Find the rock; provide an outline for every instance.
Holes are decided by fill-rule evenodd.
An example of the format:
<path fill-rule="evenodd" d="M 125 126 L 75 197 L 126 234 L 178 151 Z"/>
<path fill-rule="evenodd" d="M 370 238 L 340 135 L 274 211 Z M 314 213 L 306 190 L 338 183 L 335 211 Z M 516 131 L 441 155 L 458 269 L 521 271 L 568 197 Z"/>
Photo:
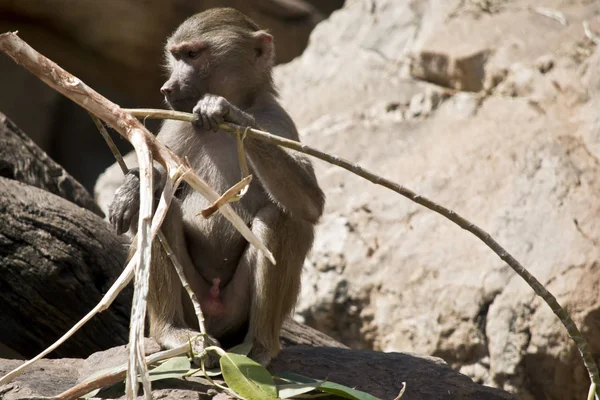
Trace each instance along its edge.
<path fill-rule="evenodd" d="M 78 381 L 78 371 L 82 366 L 85 360 L 79 359 L 42 359 L 24 373 L 7 385 L 0 386 L 0 396 L 5 400 L 28 399 L 41 399 L 45 396 L 49 396 L 60 393 L 64 390 L 75 385 Z M 0 359 L 0 375 L 4 375 L 20 365 L 23 361 Z"/>
<path fill-rule="evenodd" d="M 321 332 L 306 325 L 300 324 L 290 319 L 285 321 L 284 322 L 280 336 L 280 343 L 283 348 L 298 345 L 303 345 L 319 347 L 329 347 L 346 348 L 348 347 Z"/>
<path fill-rule="evenodd" d="M 429 90 L 424 92 L 419 93 L 412 97 L 406 114 L 407 119 L 415 118 L 420 117 L 424 118 L 431 114 L 438 106 L 441 101 L 441 97 L 439 91 Z"/>
<path fill-rule="evenodd" d="M 300 346 L 296 345 L 283 349 L 269 367 L 272 373 L 293 372 L 314 378 L 342 384 L 370 393 L 383 399 L 396 398 L 405 381 L 406 389 L 403 399 L 413 400 L 426 399 L 483 399 L 488 400 L 515 399 L 508 393 L 474 384 L 469 378 L 454 371 L 437 358 L 398 353 L 385 353 L 337 348 Z M 107 351 L 94 354 L 85 360 L 44 360 L 20 376 L 10 384 L 0 388 L 5 400 L 12 400 L 42 396 L 55 396 L 83 380 L 94 371 L 121 365 L 127 360 L 125 345 Z M 178 379 L 163 380 L 153 383 L 153 398 L 186 399 L 230 399 L 224 394 L 215 392 L 205 379 L 191 377 L 185 381 Z M 122 385 L 117 388 L 98 393 L 95 398 L 124 398 Z M 19 365 L 17 361 L 0 359 L 0 375 Z M 157 346 L 152 340 L 146 340 L 146 354 L 156 351 Z"/>
<path fill-rule="evenodd" d="M 340 383 L 366 392 L 383 399 L 391 399 L 396 397 L 402 387 L 402 383 L 406 382 L 406 391 L 402 398 L 407 400 L 428 399 L 513 399 L 508 393 L 475 384 L 471 380 L 451 369 L 440 358 L 419 356 L 402 353 L 384 353 L 365 350 L 351 350 L 328 348 L 310 348 L 302 346 L 296 346 L 284 350 L 271 364 L 270 369 L 274 372 L 290 371 L 314 378 Z"/>
<path fill-rule="evenodd" d="M 521 97 L 527 98 L 531 102 L 540 106 L 543 112 L 543 105 L 552 104 L 560 93 L 554 82 L 541 72 L 537 66 L 526 66 L 519 63 L 515 63 L 508 68 L 505 76 L 502 82 L 497 85 L 493 90 L 494 94 L 502 96 Z"/>
<path fill-rule="evenodd" d="M 554 59 L 552 55 L 545 55 L 540 57 L 534 62 L 536 68 L 537 68 L 540 73 L 544 74 L 550 71 L 554 66 Z"/>
<path fill-rule="evenodd" d="M 600 51 L 597 47 L 596 50 L 586 61 L 582 66 L 580 72 L 582 75 L 582 82 L 585 88 L 591 93 L 596 94 L 600 89 Z"/>
<path fill-rule="evenodd" d="M 459 92 L 447 100 L 440 108 L 439 113 L 439 117 L 455 120 L 467 119 L 474 116 L 479 108 L 483 99 L 479 94 L 468 92 Z"/>
<path fill-rule="evenodd" d="M 99 216 L 103 216 L 101 211 L 85 188 L 49 157 L 21 130 L 9 119 L 4 115 L 0 113 L 0 176 L 22 182 L 42 189 L 55 194 L 95 213 Z"/>
<path fill-rule="evenodd" d="M 585 41 L 580 22 L 600 11 L 600 3 L 552 4 L 570 20 L 567 27 L 525 9 L 538 3 L 528 0 L 516 7 L 502 1 L 488 13 L 471 5 L 467 10 L 452 3 L 413 2 L 410 9 L 403 3 L 375 0 L 368 9 L 363 3 L 348 4 L 316 28 L 304 55 L 277 69 L 275 75 L 283 101 L 298 123 L 303 141 L 321 150 L 341 156 L 447 206 L 485 229 L 558 296 L 581 328 L 596 357 L 600 354 L 597 322 L 600 299 L 590 292 L 596 283 L 600 244 L 599 205 L 600 133 L 597 49 L 593 55 Z M 304 286 L 296 317 L 353 347 L 390 351 L 407 351 L 438 356 L 483 384 L 506 388 L 522 398 L 584 399 L 590 384 L 576 350 L 559 321 L 510 268 L 482 243 L 439 216 L 336 167 L 318 162 L 315 169 L 327 196 L 326 212 L 317 230 L 315 249 L 305 265 Z M 479 93 L 453 93 L 428 115 L 418 119 L 390 118 L 408 110 L 412 98 L 417 105 L 427 85 L 403 75 L 408 55 L 427 50 L 456 59 L 488 51 L 485 63 L 486 87 Z M 554 67 L 540 71 L 540 57 L 551 57 Z"/>
<path fill-rule="evenodd" d="M 585 147 L 596 160 L 600 160 L 600 115 L 596 112 L 600 106 L 600 78 L 600 48 L 597 48 L 593 56 L 592 55 L 582 67 L 584 74 L 582 78 L 583 84 L 587 91 L 595 94 L 587 104 L 583 106 L 580 115 L 582 126 L 582 139 L 585 143 Z"/>
<path fill-rule="evenodd" d="M 464 54 L 450 54 L 426 50 L 421 50 L 415 54 L 411 66 L 410 72 L 412 77 L 434 83 L 443 86 L 458 90 L 477 92 L 483 88 L 485 77 L 485 65 L 489 54 L 489 50 L 482 50 Z"/>
<path fill-rule="evenodd" d="M 501 83 L 505 80 L 509 70 L 505 67 L 491 65 L 486 68 L 486 74 L 484 83 L 483 88 L 486 93 L 489 94 Z"/>
<path fill-rule="evenodd" d="M 310 44 L 302 56 L 288 63 L 277 67 L 274 74 L 286 107 L 298 125 L 305 127 L 312 123 L 319 124 L 323 122 L 315 119 L 315 115 L 322 117 L 326 114 L 336 116 L 353 109 L 363 113 L 376 102 L 406 104 L 411 97 L 424 89 L 426 85 L 417 85 L 406 81 L 409 60 L 404 50 L 411 44 L 417 29 L 416 16 L 423 4 L 417 1 L 412 8 L 410 3 L 385 1 L 349 2 L 344 8 L 332 14 L 330 18 L 319 24 L 312 33 Z M 388 36 L 383 32 L 396 32 Z M 286 93 L 295 93 L 291 97 Z"/>

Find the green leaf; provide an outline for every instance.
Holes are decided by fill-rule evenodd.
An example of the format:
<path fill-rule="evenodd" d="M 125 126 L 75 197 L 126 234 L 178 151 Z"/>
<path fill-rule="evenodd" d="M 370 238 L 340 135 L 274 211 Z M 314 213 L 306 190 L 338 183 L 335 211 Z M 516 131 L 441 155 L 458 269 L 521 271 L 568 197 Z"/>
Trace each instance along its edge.
<path fill-rule="evenodd" d="M 281 399 L 286 399 L 303 394 L 308 393 L 312 391 L 317 390 L 322 381 L 315 381 L 317 382 L 305 383 L 294 383 L 281 385 L 277 385 L 280 400 Z"/>
<path fill-rule="evenodd" d="M 239 344 L 230 348 L 227 352 L 231 353 L 247 356 L 250 352 L 252 348 L 252 342 L 243 342 Z M 205 376 L 212 377 L 221 375 L 221 368 L 206 369 L 206 375 L 203 373 L 201 368 L 189 372 L 191 373 L 187 376 L 197 377 L 201 377 Z"/>
<path fill-rule="evenodd" d="M 286 381 L 296 383 L 308 383 L 323 382 L 317 380 L 313 378 L 311 378 L 292 372 L 284 371 L 286 372 L 281 372 L 276 375 L 275 374 L 275 378 Z"/>
<path fill-rule="evenodd" d="M 277 389 L 274 383 L 271 375 L 264 367 L 247 357 L 242 355 L 231 353 L 225 353 L 220 359 L 220 364 L 224 380 L 231 389 L 247 400 L 265 400 L 277 398 Z"/>
<path fill-rule="evenodd" d="M 190 362 L 187 356 L 172 357 L 155 368 L 149 371 L 150 381 L 155 381 L 164 379 L 175 378 L 180 378 L 187 374 L 190 370 L 191 366 Z"/>
<path fill-rule="evenodd" d="M 323 392 L 339 396 L 344 398 L 356 400 L 379 400 L 378 398 L 369 394 L 337 383 L 325 381 L 318 381 L 312 378 L 306 377 L 302 375 L 291 372 L 282 372 L 275 377 L 286 381 L 307 384 L 321 382 L 316 389 Z"/>
<path fill-rule="evenodd" d="M 250 352 L 252 348 L 252 342 L 243 342 L 233 347 L 227 350 L 229 351 L 227 352 L 231 353 L 247 356 Z"/>
<path fill-rule="evenodd" d="M 317 389 L 327 393 L 336 395 L 344 398 L 356 400 L 379 400 L 378 398 L 367 393 L 339 384 L 331 382 L 323 382 Z"/>

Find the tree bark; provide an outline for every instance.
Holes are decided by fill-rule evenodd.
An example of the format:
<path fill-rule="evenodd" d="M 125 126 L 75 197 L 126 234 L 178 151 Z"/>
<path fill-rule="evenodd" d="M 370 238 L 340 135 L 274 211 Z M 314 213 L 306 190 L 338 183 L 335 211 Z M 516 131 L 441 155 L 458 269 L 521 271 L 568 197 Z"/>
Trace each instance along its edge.
<path fill-rule="evenodd" d="M 65 332 L 96 304 L 121 270 L 126 257 L 126 245 L 99 216 L 103 215 L 90 194 L 79 183 L 32 142 L 13 122 L 0 113 L 0 341 L 3 355 L 15 357 L 19 355 L 28 358 L 35 356 Z M 127 289 L 109 310 L 94 319 L 51 355 L 58 357 L 73 357 L 82 356 L 126 342 L 131 290 Z"/>
<path fill-rule="evenodd" d="M 93 212 L 99 216 L 103 216 L 102 212 L 86 189 L 36 145 L 31 139 L 8 118 L 0 112 L 0 176 L 22 182 L 42 189 L 55 194 Z"/>
<path fill-rule="evenodd" d="M 121 270 L 126 257 L 126 243 L 114 234 L 110 226 L 93 213 L 83 209 L 68 201 L 45 191 L 10 179 L 0 178 L 0 342 L 26 357 L 32 357 L 41 351 L 70 328 L 86 313 L 93 308 Z M 95 318 L 52 354 L 57 357 L 79 357 L 126 342 L 131 291 L 126 289 L 109 309 Z"/>

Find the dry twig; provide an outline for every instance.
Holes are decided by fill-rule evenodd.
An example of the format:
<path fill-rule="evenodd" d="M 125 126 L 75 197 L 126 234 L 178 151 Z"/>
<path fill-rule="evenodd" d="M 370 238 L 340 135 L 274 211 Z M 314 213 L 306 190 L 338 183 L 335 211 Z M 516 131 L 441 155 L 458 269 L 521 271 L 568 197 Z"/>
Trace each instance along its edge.
<path fill-rule="evenodd" d="M 126 394 L 128 398 L 136 397 L 138 384 L 137 376 L 139 373 L 144 390 L 144 394 L 147 400 L 152 400 L 148 368 L 145 362 L 143 345 L 146 313 L 146 300 L 149 289 L 149 283 L 152 243 L 154 235 L 151 235 L 151 229 L 153 201 L 153 161 L 149 146 L 140 130 L 136 130 L 131 137 L 131 142 L 136 150 L 140 174 L 140 197 L 139 218 L 137 238 L 138 243 L 135 257 L 139 257 L 135 271 L 135 284 L 130 321 L 129 344 L 129 360 L 126 381 Z"/>
<path fill-rule="evenodd" d="M 219 199 L 203 210 L 202 209 L 201 214 L 204 218 L 208 218 L 214 214 L 220 207 L 229 202 L 239 200 L 243 195 L 247 189 L 252 179 L 252 175 L 247 175 L 243 179 L 223 193 L 223 194 Z"/>

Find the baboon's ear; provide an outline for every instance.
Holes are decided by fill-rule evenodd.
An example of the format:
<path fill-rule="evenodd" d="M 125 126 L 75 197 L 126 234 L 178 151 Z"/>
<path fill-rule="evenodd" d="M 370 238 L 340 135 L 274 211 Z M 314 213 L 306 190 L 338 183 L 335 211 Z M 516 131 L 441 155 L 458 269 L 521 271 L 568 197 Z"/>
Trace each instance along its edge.
<path fill-rule="evenodd" d="M 260 30 L 261 31 L 254 32 L 253 36 L 255 40 L 255 53 L 258 61 L 265 64 L 269 66 L 273 65 L 274 61 L 275 52 L 274 45 L 274 40 L 273 36 L 266 31 Z"/>

